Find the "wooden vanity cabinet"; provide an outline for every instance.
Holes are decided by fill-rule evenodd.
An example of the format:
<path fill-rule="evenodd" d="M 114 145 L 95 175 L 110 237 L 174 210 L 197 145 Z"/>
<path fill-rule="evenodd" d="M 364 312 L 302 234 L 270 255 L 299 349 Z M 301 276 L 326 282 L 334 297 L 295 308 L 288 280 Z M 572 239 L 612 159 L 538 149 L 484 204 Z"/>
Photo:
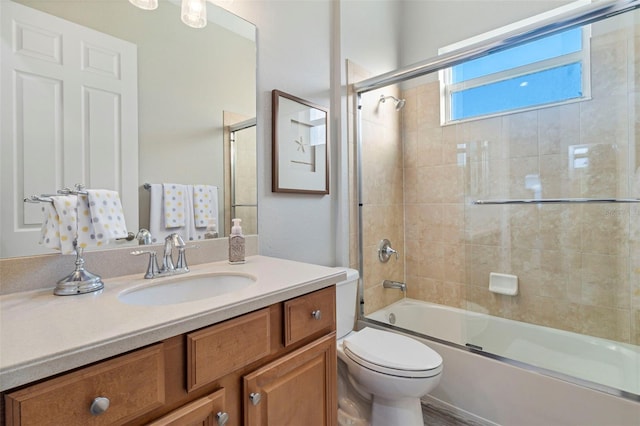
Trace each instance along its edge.
<path fill-rule="evenodd" d="M 326 288 L 188 333 L 43 381 L 4 393 L 5 415 L 2 423 L 8 426 L 77 425 L 223 425 L 229 426 L 278 425 L 333 426 L 337 424 L 335 313 L 335 286 Z M 94 407 L 100 413 L 91 415 L 91 407 L 96 398 L 109 398 L 108 409 Z"/>

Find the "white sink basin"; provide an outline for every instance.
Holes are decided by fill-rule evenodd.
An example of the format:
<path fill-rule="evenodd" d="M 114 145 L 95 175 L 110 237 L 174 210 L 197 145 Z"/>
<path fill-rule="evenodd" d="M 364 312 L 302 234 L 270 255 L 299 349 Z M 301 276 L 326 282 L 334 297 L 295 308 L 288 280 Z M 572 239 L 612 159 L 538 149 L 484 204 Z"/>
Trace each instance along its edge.
<path fill-rule="evenodd" d="M 125 304 L 154 306 L 176 304 L 210 298 L 241 290 L 256 283 L 257 278 L 249 274 L 233 273 L 213 273 L 205 275 L 192 277 L 185 275 L 138 287 L 124 291 L 118 295 L 118 299 Z"/>

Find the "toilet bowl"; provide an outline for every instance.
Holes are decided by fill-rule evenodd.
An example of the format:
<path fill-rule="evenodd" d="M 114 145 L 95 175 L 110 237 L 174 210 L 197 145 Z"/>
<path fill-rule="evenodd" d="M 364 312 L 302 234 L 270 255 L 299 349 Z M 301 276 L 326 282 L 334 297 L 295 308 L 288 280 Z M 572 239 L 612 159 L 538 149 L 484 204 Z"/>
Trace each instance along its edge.
<path fill-rule="evenodd" d="M 366 327 L 358 331 L 353 331 L 357 285 L 357 271 L 347 270 L 347 280 L 337 284 L 338 347 L 338 358 L 346 364 L 350 382 L 360 395 L 371 400 L 371 409 L 370 418 L 371 426 L 401 425 L 406 426 L 423 426 L 423 419 L 420 398 L 435 388 L 439 382 L 443 367 L 440 355 L 424 344 L 407 336 L 370 327 Z M 351 315 L 351 329 L 347 329 L 349 315 Z"/>

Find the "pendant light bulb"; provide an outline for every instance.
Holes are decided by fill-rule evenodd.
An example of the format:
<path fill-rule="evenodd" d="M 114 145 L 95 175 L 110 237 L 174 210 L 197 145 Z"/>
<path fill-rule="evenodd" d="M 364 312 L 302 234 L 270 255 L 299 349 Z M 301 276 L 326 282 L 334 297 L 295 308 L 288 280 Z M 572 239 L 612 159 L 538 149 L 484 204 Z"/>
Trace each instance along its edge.
<path fill-rule="evenodd" d="M 206 0 L 182 0 L 181 9 L 181 20 L 187 25 L 194 28 L 202 28 L 206 26 L 207 22 Z"/>
<path fill-rule="evenodd" d="M 153 10 L 157 9 L 158 5 L 158 0 L 129 0 L 130 3 L 139 8 L 145 10 Z"/>

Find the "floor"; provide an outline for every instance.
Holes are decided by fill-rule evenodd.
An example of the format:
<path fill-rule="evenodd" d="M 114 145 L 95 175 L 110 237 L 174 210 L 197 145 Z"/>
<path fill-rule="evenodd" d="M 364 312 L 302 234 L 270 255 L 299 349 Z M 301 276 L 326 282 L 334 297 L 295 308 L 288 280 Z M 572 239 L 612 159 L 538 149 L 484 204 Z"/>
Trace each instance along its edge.
<path fill-rule="evenodd" d="M 493 424 L 488 422 L 481 422 L 476 419 L 464 416 L 459 413 L 450 411 L 445 407 L 428 402 L 422 402 L 423 417 L 425 426 L 487 426 Z"/>

